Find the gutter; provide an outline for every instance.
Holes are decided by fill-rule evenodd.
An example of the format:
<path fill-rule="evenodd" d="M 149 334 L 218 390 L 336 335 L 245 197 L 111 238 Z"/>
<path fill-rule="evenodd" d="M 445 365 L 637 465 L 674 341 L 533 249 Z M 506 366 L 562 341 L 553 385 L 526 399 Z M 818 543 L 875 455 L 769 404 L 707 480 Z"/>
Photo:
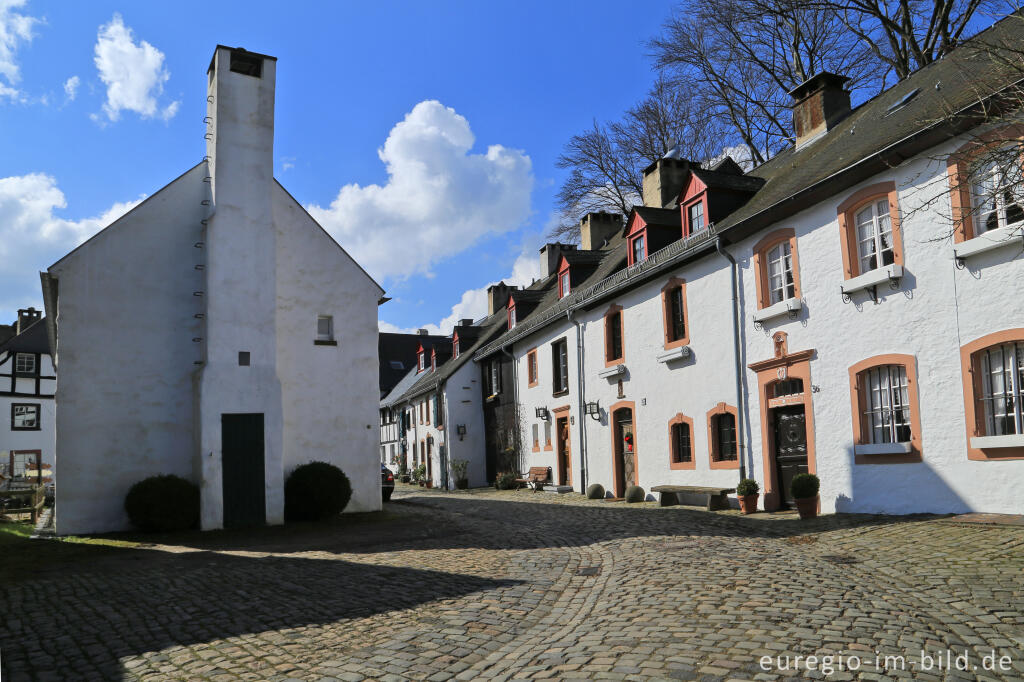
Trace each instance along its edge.
<path fill-rule="evenodd" d="M 736 429 L 737 435 L 737 448 L 739 463 L 739 475 L 741 480 L 746 479 L 746 460 L 744 450 L 744 427 L 746 415 L 746 408 L 742 386 L 742 375 L 743 369 L 740 347 L 740 318 L 738 288 L 739 271 L 737 262 L 731 254 L 723 249 L 721 237 L 716 242 L 716 248 L 719 254 L 728 260 L 731 265 L 732 311 L 733 333 L 733 346 L 737 411 Z"/>
<path fill-rule="evenodd" d="M 567 321 L 575 325 L 577 352 L 577 399 L 578 403 L 577 412 L 581 419 L 581 423 L 578 429 L 580 452 L 580 477 L 581 493 L 586 493 L 587 468 L 586 447 L 586 428 L 584 403 L 585 395 L 584 348 L 580 328 L 580 324 L 574 317 L 575 310 L 571 307 L 566 311 Z"/>

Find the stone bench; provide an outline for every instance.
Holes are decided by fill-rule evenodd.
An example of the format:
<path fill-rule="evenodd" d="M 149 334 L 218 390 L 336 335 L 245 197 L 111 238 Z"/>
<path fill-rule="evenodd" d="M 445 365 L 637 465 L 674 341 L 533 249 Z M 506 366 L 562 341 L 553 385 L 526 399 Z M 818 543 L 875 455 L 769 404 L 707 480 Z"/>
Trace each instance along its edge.
<path fill-rule="evenodd" d="M 706 496 L 706 509 L 710 511 L 726 509 L 730 508 L 727 495 L 735 492 L 735 488 L 724 488 L 693 486 L 663 485 L 651 487 L 652 492 L 659 492 L 659 501 L 661 506 L 668 506 L 680 504 L 676 493 L 683 493 Z"/>

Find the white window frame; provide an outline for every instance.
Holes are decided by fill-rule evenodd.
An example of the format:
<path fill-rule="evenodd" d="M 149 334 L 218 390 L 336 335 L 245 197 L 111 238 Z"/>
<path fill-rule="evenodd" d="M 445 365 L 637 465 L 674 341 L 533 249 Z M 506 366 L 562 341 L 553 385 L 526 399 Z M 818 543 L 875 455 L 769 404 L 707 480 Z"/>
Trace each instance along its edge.
<path fill-rule="evenodd" d="M 317 320 L 317 341 L 330 341 L 334 340 L 333 316 L 328 315 L 318 315 Z M 326 332 L 323 328 L 323 323 L 326 323 Z"/>
<path fill-rule="evenodd" d="M 867 444 L 876 445 L 913 442 L 913 433 L 909 387 L 905 365 L 892 364 L 872 367 L 861 372 L 861 378 L 865 409 L 863 415 Z"/>
<path fill-rule="evenodd" d="M 561 296 L 559 297 L 564 297 L 570 293 L 570 274 L 568 270 L 560 275 Z"/>
<path fill-rule="evenodd" d="M 1013 186 L 1021 184 L 1021 177 L 1015 181 L 1007 177 L 1009 173 L 1005 163 L 1001 163 L 1005 159 L 997 158 L 976 165 L 972 173 L 971 192 L 975 237 L 994 230 L 1021 224 L 1024 218 L 1008 223 L 1008 207 L 1015 202 L 1019 210 L 1024 201 L 1024 197 L 1019 196 L 1013 197 Z M 993 213 L 997 223 L 990 227 L 987 223 Z M 1003 150 L 1000 154 L 1005 153 L 1012 156 L 1012 150 Z M 1011 201 L 1007 201 L 1009 193 Z"/>
<path fill-rule="evenodd" d="M 991 347 L 981 351 L 982 395 L 979 399 L 982 404 L 986 436 L 1024 435 L 1024 342 L 1016 341 Z M 997 352 L 1001 363 L 997 369 L 993 371 L 992 362 Z M 996 410 L 997 401 L 1002 402 L 1002 410 Z M 999 387 L 993 380 L 995 376 L 999 376 Z"/>
<path fill-rule="evenodd" d="M 790 241 L 785 240 L 768 250 L 765 265 L 769 291 L 769 306 L 795 297 L 796 290 L 792 264 L 792 257 Z"/>
<path fill-rule="evenodd" d="M 36 372 L 36 356 L 31 353 L 19 353 L 21 352 L 15 354 L 15 374 L 27 374 L 34 375 Z"/>
<path fill-rule="evenodd" d="M 706 225 L 704 218 L 704 208 L 703 201 L 699 201 L 689 206 L 687 210 L 688 214 L 688 222 L 691 235 L 703 230 Z"/>
<path fill-rule="evenodd" d="M 454 358 L 458 358 L 460 354 L 460 343 L 458 339 L 456 339 L 454 343 L 453 352 Z"/>
<path fill-rule="evenodd" d="M 889 203 L 888 198 L 879 198 L 873 200 L 858 210 L 854 218 L 856 237 L 858 266 L 861 274 L 895 263 L 895 252 Z M 871 259 L 875 260 L 874 267 L 868 267 Z M 864 245 L 870 246 L 870 250 L 865 253 Z M 887 237 L 888 244 L 884 243 Z"/>
<path fill-rule="evenodd" d="M 632 249 L 634 264 L 642 262 L 645 258 L 646 250 L 645 235 L 641 235 L 632 240 Z"/>
<path fill-rule="evenodd" d="M 425 353 L 422 352 L 418 354 L 418 371 L 423 371 L 425 368 Z"/>
<path fill-rule="evenodd" d="M 517 319 L 516 310 L 514 307 L 509 310 L 509 329 L 513 329 L 517 323 Z"/>

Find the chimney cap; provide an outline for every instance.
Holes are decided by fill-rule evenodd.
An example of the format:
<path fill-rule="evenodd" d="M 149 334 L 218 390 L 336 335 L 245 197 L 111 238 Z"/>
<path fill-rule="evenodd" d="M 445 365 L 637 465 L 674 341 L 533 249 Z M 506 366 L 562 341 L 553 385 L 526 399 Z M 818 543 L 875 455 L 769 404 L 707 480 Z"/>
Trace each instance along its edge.
<path fill-rule="evenodd" d="M 843 89 L 845 83 L 849 81 L 849 77 L 844 76 L 830 72 L 824 71 L 812 76 L 794 88 L 788 93 L 797 103 L 819 89 L 828 88 Z"/>
<path fill-rule="evenodd" d="M 252 56 L 268 60 L 277 61 L 277 58 L 273 56 L 249 51 L 241 47 L 233 47 L 220 44 L 216 44 L 214 52 L 208 69 L 208 73 L 213 70 L 217 51 L 223 49 L 232 52 L 238 52 L 245 53 Z"/>

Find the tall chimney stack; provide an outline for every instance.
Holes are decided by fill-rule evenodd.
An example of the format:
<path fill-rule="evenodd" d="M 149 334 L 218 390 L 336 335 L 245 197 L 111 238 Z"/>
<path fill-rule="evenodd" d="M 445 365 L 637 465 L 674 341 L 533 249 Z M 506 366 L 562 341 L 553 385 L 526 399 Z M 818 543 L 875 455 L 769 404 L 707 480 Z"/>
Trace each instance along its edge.
<path fill-rule="evenodd" d="M 644 171 L 642 188 L 643 194 L 643 204 L 648 207 L 665 208 L 670 207 L 676 202 L 691 164 L 688 160 L 665 157 L 648 166 Z"/>
<path fill-rule="evenodd" d="M 605 242 L 622 229 L 622 215 L 618 213 L 602 212 L 587 213 L 580 221 L 581 243 L 581 248 L 588 251 L 600 249 Z"/>
<path fill-rule="evenodd" d="M 33 306 L 26 309 L 19 309 L 17 312 L 16 334 L 20 334 L 26 330 L 34 323 L 41 319 L 42 312 L 37 310 Z"/>
<path fill-rule="evenodd" d="M 515 288 L 508 285 L 502 281 L 487 288 L 488 310 L 488 315 L 492 315 L 506 305 L 510 294 Z"/>
<path fill-rule="evenodd" d="M 557 243 L 548 243 L 540 248 L 540 272 L 541 278 L 546 277 L 557 270 L 562 254 L 568 251 L 576 251 L 576 245 Z"/>
<path fill-rule="evenodd" d="M 820 72 L 789 92 L 793 99 L 792 114 L 797 149 L 824 134 L 849 114 L 851 110 L 850 93 L 843 88 L 849 78 L 828 72 Z"/>

